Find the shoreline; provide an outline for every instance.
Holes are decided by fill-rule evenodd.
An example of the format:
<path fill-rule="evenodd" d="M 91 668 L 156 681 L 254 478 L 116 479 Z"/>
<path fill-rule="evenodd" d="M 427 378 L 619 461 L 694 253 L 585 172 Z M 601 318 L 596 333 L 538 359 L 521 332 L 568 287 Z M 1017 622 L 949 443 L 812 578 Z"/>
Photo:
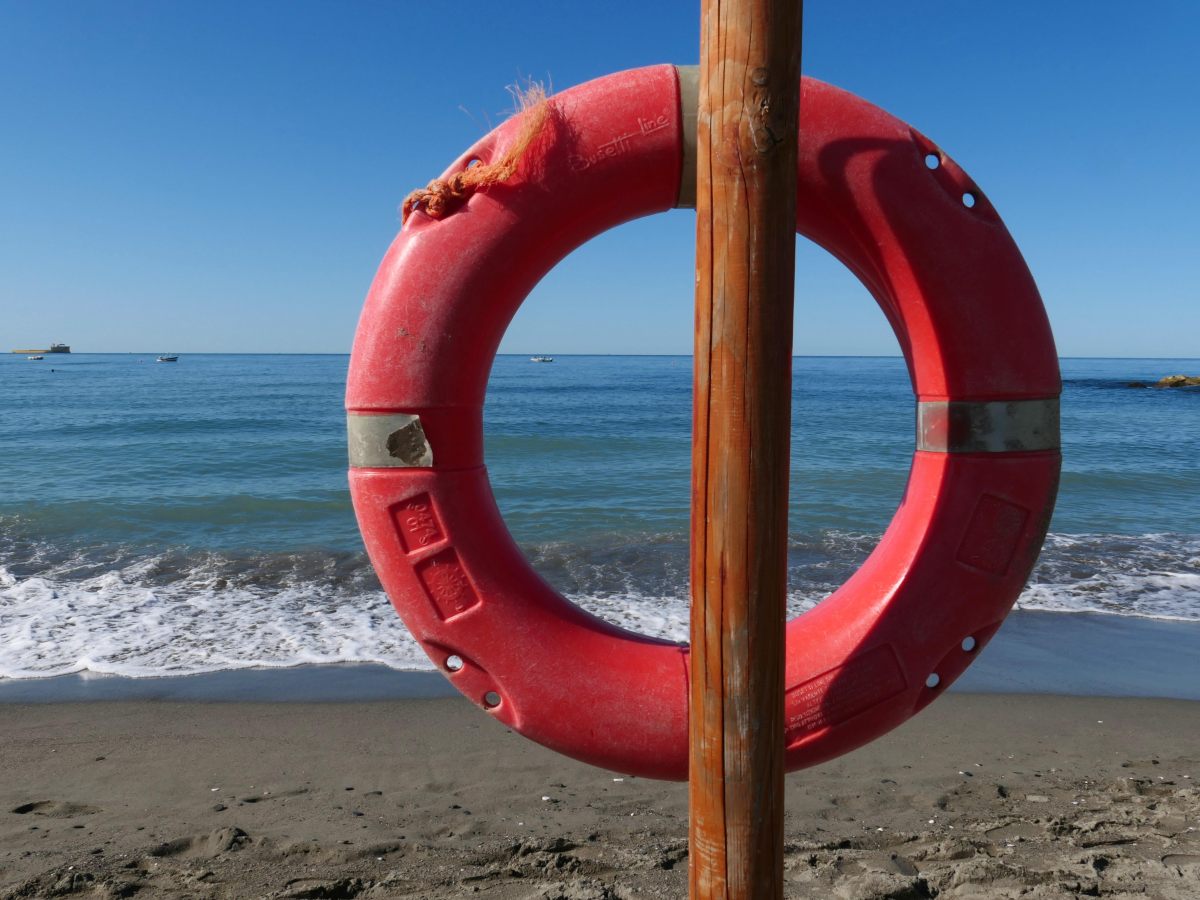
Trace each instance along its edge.
<path fill-rule="evenodd" d="M 1089 697 L 1137 697 L 1200 701 L 1200 622 L 1151 619 L 1089 613 L 1067 613 L 1014 610 L 991 643 L 949 691 L 956 693 L 1046 694 Z M 379 663 L 330 663 L 287 667 L 234 669 L 195 674 L 140 677 L 79 673 L 38 678 L 0 679 L 0 704 L 136 700 L 216 702 L 349 702 L 458 696 L 456 691 L 437 670 L 398 670 Z"/>
<path fill-rule="evenodd" d="M 509 900 L 628 900 L 686 895 L 687 785 L 634 778 L 568 760 L 521 738 L 460 699 L 428 699 L 347 703 L 203 703 L 142 701 L 0 705 L 0 899 L 61 896 L 240 898 L 355 897 L 435 900 L 471 896 Z M 963 693 L 947 695 L 891 734 L 844 757 L 786 777 L 785 896 L 791 898 L 990 900 L 1062 900 L 1082 896 L 1194 899 L 1200 873 L 1200 702 Z"/>

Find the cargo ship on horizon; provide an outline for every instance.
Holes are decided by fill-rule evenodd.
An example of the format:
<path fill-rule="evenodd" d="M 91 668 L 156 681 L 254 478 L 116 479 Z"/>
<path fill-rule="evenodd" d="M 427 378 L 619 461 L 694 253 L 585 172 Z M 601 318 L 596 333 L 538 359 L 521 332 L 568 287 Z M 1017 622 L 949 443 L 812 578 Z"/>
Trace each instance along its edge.
<path fill-rule="evenodd" d="M 15 349 L 10 352 L 14 354 L 34 354 L 57 353 L 63 353 L 67 354 L 71 353 L 71 349 L 69 345 L 58 343 L 54 343 L 47 349 Z"/>

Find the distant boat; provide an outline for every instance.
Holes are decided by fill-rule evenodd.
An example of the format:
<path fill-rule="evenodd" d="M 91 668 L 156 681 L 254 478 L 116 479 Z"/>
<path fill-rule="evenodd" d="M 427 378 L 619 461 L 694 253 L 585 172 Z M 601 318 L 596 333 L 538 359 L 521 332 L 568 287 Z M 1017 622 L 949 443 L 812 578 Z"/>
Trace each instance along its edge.
<path fill-rule="evenodd" d="M 551 356 L 541 355 L 530 356 L 530 362 L 549 363 L 554 362 L 554 357 Z"/>
<path fill-rule="evenodd" d="M 26 358 L 29 360 L 33 360 L 33 361 L 45 359 L 43 355 L 33 355 Z"/>
<path fill-rule="evenodd" d="M 157 357 L 156 362 L 164 363 L 169 362 L 177 362 L 179 358 L 178 355 L 163 355 Z"/>

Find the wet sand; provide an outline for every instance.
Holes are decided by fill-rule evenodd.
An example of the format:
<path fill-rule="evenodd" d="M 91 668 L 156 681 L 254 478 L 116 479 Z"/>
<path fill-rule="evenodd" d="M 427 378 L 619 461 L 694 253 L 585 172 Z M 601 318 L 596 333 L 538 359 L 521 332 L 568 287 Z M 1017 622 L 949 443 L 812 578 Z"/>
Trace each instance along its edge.
<path fill-rule="evenodd" d="M 331 703 L 176 702 L 136 700 L 82 703 L 0 704 L 0 898 L 81 897 L 569 898 L 685 897 L 687 860 L 686 786 L 631 778 L 563 759 L 511 733 L 459 698 Z M 865 749 L 787 778 L 786 896 L 856 900 L 938 898 L 1200 897 L 1200 702 L 959 693 L 946 696 L 911 723 Z"/>

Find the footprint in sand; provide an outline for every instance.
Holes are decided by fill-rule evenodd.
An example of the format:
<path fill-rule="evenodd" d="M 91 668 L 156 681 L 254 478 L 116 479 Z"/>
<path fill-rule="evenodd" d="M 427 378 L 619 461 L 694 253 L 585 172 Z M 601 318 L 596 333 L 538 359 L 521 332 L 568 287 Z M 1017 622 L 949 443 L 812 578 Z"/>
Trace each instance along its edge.
<path fill-rule="evenodd" d="M 36 801 L 20 805 L 12 809 L 11 813 L 21 815 L 31 814 L 56 818 L 66 818 L 75 816 L 95 814 L 104 811 L 97 807 L 79 803 L 52 801 Z"/>
<path fill-rule="evenodd" d="M 1045 836 L 1045 829 L 1037 825 L 1025 822 L 1011 822 L 989 829 L 985 833 L 987 838 L 992 841 L 1014 842 L 1019 839 L 1030 840 Z"/>
<path fill-rule="evenodd" d="M 1194 854 L 1168 854 L 1162 858 L 1162 863 L 1168 866 L 1181 870 L 1185 868 L 1200 868 L 1200 855 Z"/>
<path fill-rule="evenodd" d="M 149 851 L 151 857 L 166 857 L 181 856 L 200 859 L 211 859 L 229 852 L 239 850 L 250 842 L 249 836 L 238 827 L 227 827 L 205 834 L 176 839 L 162 844 Z"/>

